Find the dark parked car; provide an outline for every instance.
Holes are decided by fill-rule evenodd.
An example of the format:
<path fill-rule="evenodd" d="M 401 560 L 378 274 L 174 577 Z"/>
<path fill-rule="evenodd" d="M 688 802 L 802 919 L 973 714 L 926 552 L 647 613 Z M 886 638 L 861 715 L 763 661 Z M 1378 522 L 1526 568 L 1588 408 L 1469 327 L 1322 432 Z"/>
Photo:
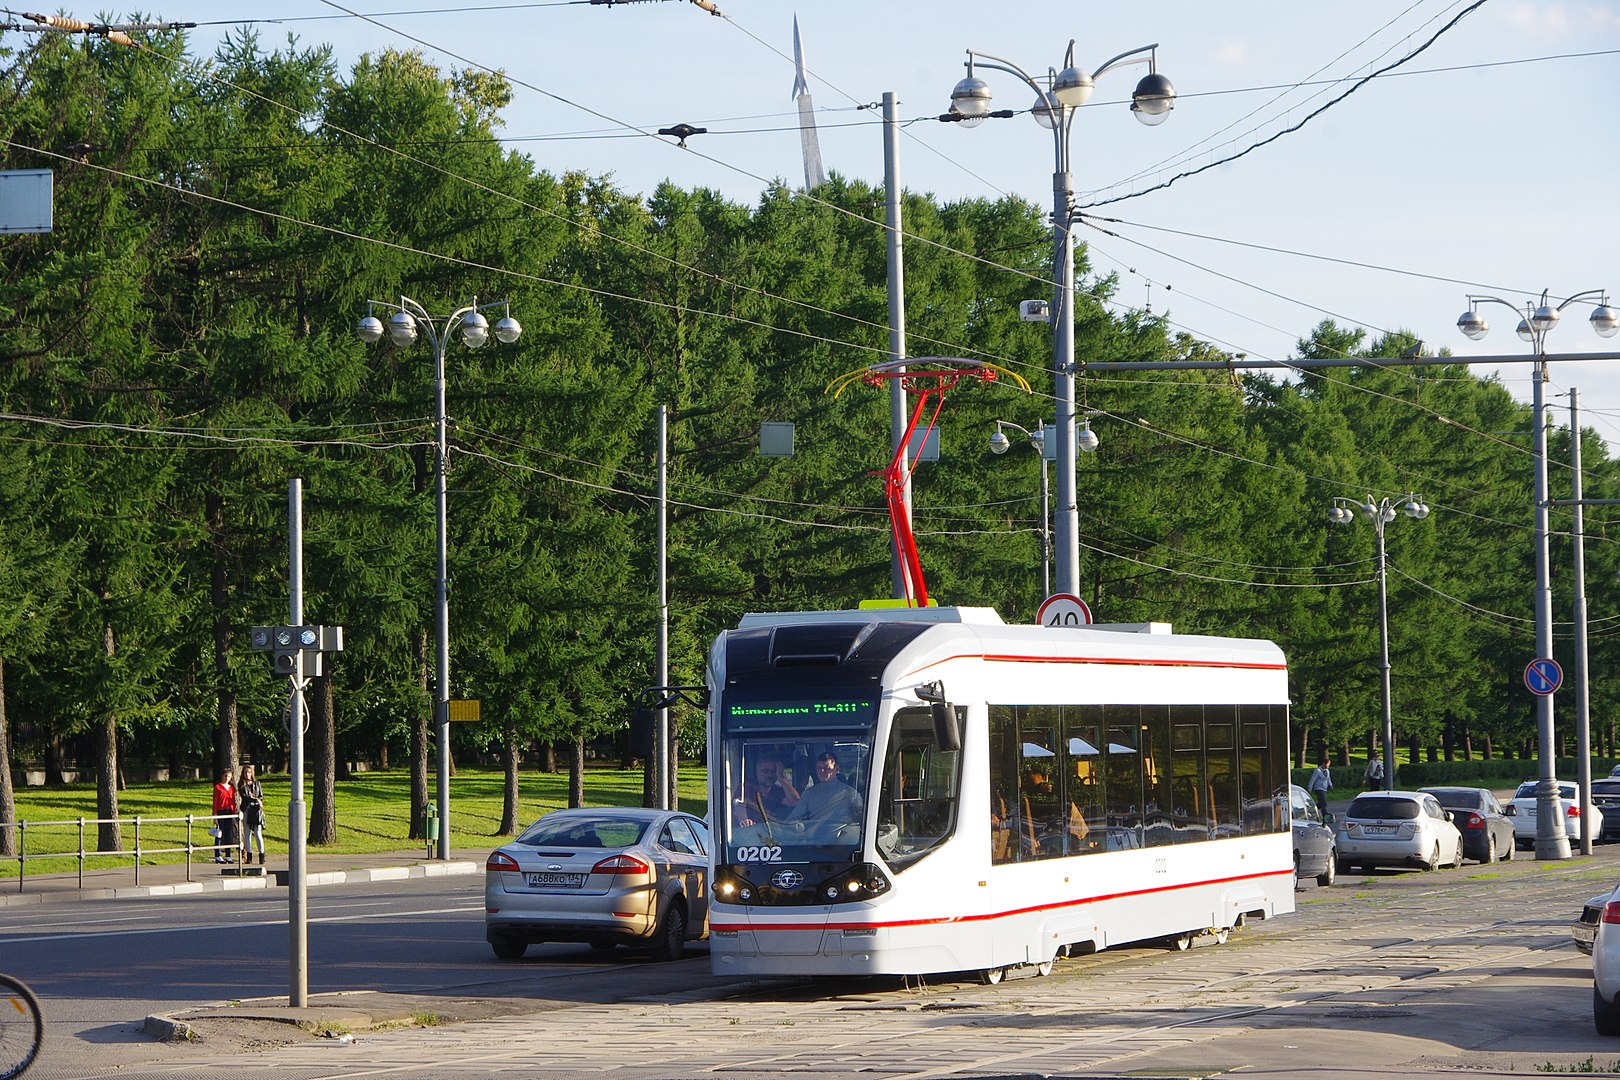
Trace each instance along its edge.
<path fill-rule="evenodd" d="M 1426 787 L 1421 790 L 1433 795 L 1445 809 L 1452 812 L 1453 822 L 1462 834 L 1465 856 L 1481 863 L 1512 859 L 1516 848 L 1512 821 L 1505 816 L 1504 807 L 1490 790 L 1471 787 Z"/>
<path fill-rule="evenodd" d="M 1593 838 L 1601 843 L 1620 839 L 1620 779 L 1594 779 L 1591 784 L 1592 801 L 1602 815 L 1601 826 Z"/>
<path fill-rule="evenodd" d="M 1331 886 L 1336 879 L 1337 857 L 1334 831 L 1324 821 L 1313 798 L 1303 788 L 1292 784 L 1289 789 L 1289 798 L 1296 876 L 1297 881 L 1313 877 L 1320 886 Z"/>

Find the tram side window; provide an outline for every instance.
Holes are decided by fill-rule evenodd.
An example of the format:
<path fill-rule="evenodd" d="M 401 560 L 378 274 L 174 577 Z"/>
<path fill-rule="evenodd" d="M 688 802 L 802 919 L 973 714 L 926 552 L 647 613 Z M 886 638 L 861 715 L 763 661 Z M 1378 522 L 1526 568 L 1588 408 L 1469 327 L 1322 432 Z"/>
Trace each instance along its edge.
<path fill-rule="evenodd" d="M 1277 785 L 1269 783 L 1271 754 L 1268 706 L 1260 705 L 1239 706 L 1239 730 L 1242 743 L 1240 766 L 1243 801 L 1243 822 L 1245 835 L 1260 835 L 1280 831 L 1285 827 L 1286 811 Z"/>
<path fill-rule="evenodd" d="M 1172 783 L 1169 708 L 1162 706 L 1142 706 L 1140 723 L 1144 789 L 1143 833 L 1145 846 L 1166 846 L 1177 842 L 1173 814 L 1174 800 Z"/>
<path fill-rule="evenodd" d="M 1105 809 L 1102 747 L 1105 742 L 1100 730 L 1101 710 L 1098 706 L 1065 706 L 1063 710 L 1064 758 L 1066 765 L 1063 771 L 1071 819 L 1069 846 L 1070 854 L 1106 850 L 1108 841 L 1107 817 Z"/>
<path fill-rule="evenodd" d="M 1196 842 L 1210 839 L 1212 821 L 1208 799 L 1204 765 L 1203 707 L 1194 705 L 1171 706 L 1170 717 L 1172 736 L 1172 801 L 1177 843 Z"/>
<path fill-rule="evenodd" d="M 989 724 L 991 860 L 997 864 L 1017 861 L 1021 828 L 1018 792 L 1018 744 L 1015 706 L 991 705 L 988 710 Z"/>
<path fill-rule="evenodd" d="M 1143 763 L 1140 742 L 1140 710 L 1138 706 L 1110 705 L 1104 707 L 1105 742 L 1103 746 L 1108 842 L 1111 848 L 1143 846 Z"/>
<path fill-rule="evenodd" d="M 1020 860 L 1051 858 L 1064 855 L 1065 817 L 1060 811 L 1057 740 L 1060 709 L 1056 706 L 1023 706 L 1018 709 L 1019 722 L 1020 786 L 1020 811 L 1022 820 L 1027 823 L 1027 835 L 1021 838 Z"/>
<path fill-rule="evenodd" d="M 1242 835 L 1240 776 L 1237 763 L 1236 707 L 1232 706 L 1206 706 L 1206 779 L 1213 822 L 1211 836 L 1216 838 Z"/>
<path fill-rule="evenodd" d="M 922 707 L 899 710 L 894 719 L 885 756 L 876 842 L 879 852 L 895 869 L 903 869 L 930 853 L 954 833 L 960 792 L 960 750 L 941 751 L 937 746 L 931 711 Z"/>

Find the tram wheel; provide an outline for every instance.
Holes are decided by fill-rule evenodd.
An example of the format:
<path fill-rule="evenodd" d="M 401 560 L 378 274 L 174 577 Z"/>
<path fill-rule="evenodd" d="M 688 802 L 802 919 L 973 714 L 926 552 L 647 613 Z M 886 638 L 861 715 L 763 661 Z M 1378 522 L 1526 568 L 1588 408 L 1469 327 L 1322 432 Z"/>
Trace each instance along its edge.
<path fill-rule="evenodd" d="M 1224 927 L 1216 930 L 1212 935 L 1217 945 L 1223 945 L 1227 943 L 1230 933 L 1230 928 Z"/>
<path fill-rule="evenodd" d="M 982 983 L 986 985 L 996 985 L 1002 982 L 1006 968 L 989 968 L 980 971 L 979 976 Z"/>
<path fill-rule="evenodd" d="M 1045 977 L 1050 975 L 1053 969 L 1053 961 L 1048 960 L 1036 965 L 1036 974 L 1040 977 Z"/>
<path fill-rule="evenodd" d="M 1174 935 L 1168 939 L 1170 948 L 1175 951 L 1185 951 L 1190 947 L 1193 935 L 1190 933 L 1181 933 L 1183 934 Z"/>

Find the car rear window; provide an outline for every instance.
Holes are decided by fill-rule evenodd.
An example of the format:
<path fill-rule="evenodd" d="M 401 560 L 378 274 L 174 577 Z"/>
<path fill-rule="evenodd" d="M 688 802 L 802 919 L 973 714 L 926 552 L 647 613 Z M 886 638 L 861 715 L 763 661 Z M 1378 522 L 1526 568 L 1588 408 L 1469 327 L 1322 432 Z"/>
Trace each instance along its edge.
<path fill-rule="evenodd" d="M 1347 817 L 1360 818 L 1400 819 L 1406 820 L 1419 818 L 1420 804 L 1412 799 L 1403 799 L 1384 796 L 1361 796 L 1353 800 L 1347 812 Z"/>
<path fill-rule="evenodd" d="M 526 846 L 570 848 L 627 847 L 638 843 L 648 823 L 602 816 L 543 817 L 522 834 L 515 842 Z"/>
<path fill-rule="evenodd" d="M 1514 797 L 1520 799 L 1528 799 L 1537 797 L 1537 789 L 1539 781 L 1525 781 L 1517 790 Z M 1559 797 L 1564 799 L 1573 800 L 1576 796 L 1576 785 L 1572 783 L 1565 784 L 1561 782 L 1557 784 Z"/>
<path fill-rule="evenodd" d="M 1482 801 L 1480 792 L 1472 790 L 1437 790 L 1431 792 L 1442 806 L 1453 808 L 1476 809 L 1480 808 Z"/>
<path fill-rule="evenodd" d="M 1605 780 L 1593 781 L 1591 787 L 1594 794 L 1620 794 L 1620 780 L 1607 781 Z"/>

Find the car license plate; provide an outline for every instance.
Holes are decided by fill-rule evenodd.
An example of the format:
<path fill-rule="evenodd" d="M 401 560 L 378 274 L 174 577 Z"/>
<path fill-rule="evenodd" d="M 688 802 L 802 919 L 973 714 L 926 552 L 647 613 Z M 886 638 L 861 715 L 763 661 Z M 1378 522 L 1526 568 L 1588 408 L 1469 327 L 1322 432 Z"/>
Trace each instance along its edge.
<path fill-rule="evenodd" d="M 580 888 L 583 884 L 585 875 L 575 873 L 531 872 L 526 874 L 526 882 L 529 887 L 549 887 Z"/>
<path fill-rule="evenodd" d="M 1396 832 L 1396 827 L 1392 826 L 1377 825 L 1365 826 L 1365 832 L 1370 835 L 1390 835 Z"/>

